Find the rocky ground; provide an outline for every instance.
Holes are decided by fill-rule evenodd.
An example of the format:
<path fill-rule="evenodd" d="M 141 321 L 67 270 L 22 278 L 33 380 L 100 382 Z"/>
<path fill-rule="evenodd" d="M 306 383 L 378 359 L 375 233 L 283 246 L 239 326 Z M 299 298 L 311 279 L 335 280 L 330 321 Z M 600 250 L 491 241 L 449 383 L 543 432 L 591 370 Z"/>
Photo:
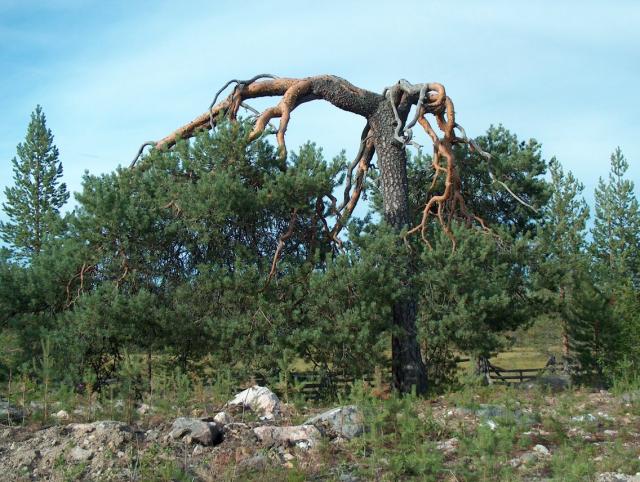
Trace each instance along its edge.
<path fill-rule="evenodd" d="M 346 405 L 323 411 L 319 409 L 300 410 L 283 403 L 268 388 L 255 386 L 237 395 L 212 416 L 171 417 L 154 413 L 154 406 L 138 406 L 139 420 L 129 424 L 118 421 L 71 422 L 79 413 L 56 412 L 54 425 L 22 424 L 22 410 L 5 402 L 0 403 L 0 481 L 46 480 L 347 480 L 581 480 L 640 481 L 640 438 L 640 393 L 634 392 L 616 396 L 606 391 L 581 391 L 568 394 L 505 392 L 491 398 L 491 391 L 443 397 L 428 401 L 369 400 L 359 405 Z"/>

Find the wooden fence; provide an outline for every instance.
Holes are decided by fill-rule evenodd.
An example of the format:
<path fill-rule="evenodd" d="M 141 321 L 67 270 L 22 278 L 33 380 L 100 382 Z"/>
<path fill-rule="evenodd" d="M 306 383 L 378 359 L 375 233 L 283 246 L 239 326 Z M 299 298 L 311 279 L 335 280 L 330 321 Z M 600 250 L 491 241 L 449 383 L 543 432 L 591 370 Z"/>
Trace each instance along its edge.
<path fill-rule="evenodd" d="M 541 368 L 519 369 L 505 369 L 498 367 L 492 366 L 489 372 L 489 377 L 492 382 L 515 383 L 522 383 L 526 381 L 530 381 L 542 375 L 547 369 L 546 367 Z"/>
<path fill-rule="evenodd" d="M 378 385 L 389 385 L 391 381 L 391 373 L 387 370 L 379 370 L 372 374 L 368 374 L 360 377 L 356 377 L 338 374 L 322 374 L 311 372 L 289 372 L 285 377 L 281 375 L 278 389 L 279 395 L 300 396 L 306 399 L 315 401 L 325 398 L 347 393 L 357 381 L 365 382 L 371 386 Z M 479 361 L 479 370 L 485 377 L 488 384 L 514 384 L 533 380 L 545 373 L 551 373 L 556 370 L 555 360 L 550 359 L 545 367 L 520 369 L 508 369 L 499 367 L 492 364 L 486 358 Z M 253 376 L 252 382 L 262 385 L 268 384 L 264 376 Z M 455 362 L 459 364 L 471 361 L 469 358 L 457 358 Z"/>
<path fill-rule="evenodd" d="M 545 373 L 555 372 L 556 366 L 555 357 L 551 357 L 545 366 L 540 368 L 516 369 L 507 369 L 496 366 L 490 363 L 487 358 L 479 360 L 479 366 L 481 373 L 483 373 L 488 383 L 501 383 L 505 384 L 516 383 L 521 383 L 533 380 Z"/>

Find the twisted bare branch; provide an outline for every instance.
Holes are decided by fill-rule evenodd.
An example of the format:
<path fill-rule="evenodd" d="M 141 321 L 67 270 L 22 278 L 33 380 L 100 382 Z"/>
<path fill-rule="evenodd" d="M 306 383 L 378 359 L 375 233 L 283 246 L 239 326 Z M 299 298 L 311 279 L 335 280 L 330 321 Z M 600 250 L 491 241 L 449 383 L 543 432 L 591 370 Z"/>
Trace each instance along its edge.
<path fill-rule="evenodd" d="M 291 217 L 287 231 L 280 237 L 278 243 L 272 262 L 271 268 L 264 286 L 262 289 L 265 290 L 268 286 L 276 273 L 277 266 L 282 250 L 284 249 L 285 243 L 288 239 L 292 237 L 295 227 L 297 220 L 297 208 L 293 208 Z"/>
<path fill-rule="evenodd" d="M 477 152 L 490 162 L 492 156 L 480 148 L 473 140 L 468 138 L 464 130 L 455 120 L 455 112 L 453 102 L 446 94 L 444 87 L 438 83 L 422 84 L 412 84 L 402 78 L 398 83 L 384 89 L 383 94 L 390 103 L 395 117 L 394 139 L 404 145 L 412 145 L 420 149 L 420 145 L 413 141 L 412 129 L 418 122 L 433 143 L 432 167 L 435 171 L 428 192 L 432 191 L 440 180 L 444 185 L 444 189 L 440 194 L 432 195 L 425 204 L 420 223 L 409 230 L 406 236 L 419 232 L 423 241 L 430 246 L 426 233 L 430 218 L 435 217 L 451 241 L 455 250 L 456 242 L 450 227 L 451 221 L 456 214 L 461 215 L 468 223 L 477 222 L 485 231 L 489 230 L 484 220 L 471 212 L 467 207 L 461 189 L 461 181 L 453 150 L 455 144 L 466 143 L 473 152 Z M 399 112 L 399 107 L 403 103 L 415 104 L 415 114 L 412 120 L 405 124 Z M 489 169 L 489 174 L 492 181 L 502 186 L 517 201 L 535 211 L 534 207 L 527 203 L 518 196 L 503 182 L 497 179 L 493 172 Z M 442 133 L 441 138 L 436 132 L 427 119 L 427 114 L 431 114 L 435 117 L 438 128 Z M 460 136 L 455 136 L 455 128 L 460 132 Z"/>
<path fill-rule="evenodd" d="M 458 139 L 467 144 L 468 144 L 472 152 L 476 152 L 489 162 L 492 160 L 492 156 L 481 148 L 475 141 L 467 137 L 465 130 L 459 124 L 455 124 L 455 128 L 460 131 L 461 135 Z M 488 172 L 492 182 L 499 184 L 517 201 L 521 204 L 535 212 L 538 213 L 538 210 L 533 206 L 526 202 L 511 190 L 507 184 L 497 179 L 497 178 L 489 167 Z"/>
<path fill-rule="evenodd" d="M 250 84 L 260 79 L 266 78 L 275 79 L 278 77 L 269 74 L 259 74 L 247 80 L 242 80 L 234 79 L 230 80 L 221 87 L 217 92 L 209 107 L 210 119 L 209 121 L 211 130 L 215 128 L 215 122 L 214 118 L 213 109 L 216 104 L 218 98 L 223 91 L 230 85 L 234 83 L 236 84 L 233 92 L 231 96 L 235 95 L 236 90 L 242 90 L 245 86 Z M 253 110 L 259 116 L 259 112 L 252 108 L 249 108 Z M 242 103 L 239 104 L 248 109 L 248 107 Z"/>
<path fill-rule="evenodd" d="M 142 144 L 137 152 L 136 156 L 135 156 L 130 164 L 129 168 L 133 168 L 145 149 L 145 147 L 149 147 L 149 146 L 153 148 L 158 144 L 154 141 L 147 141 Z"/>

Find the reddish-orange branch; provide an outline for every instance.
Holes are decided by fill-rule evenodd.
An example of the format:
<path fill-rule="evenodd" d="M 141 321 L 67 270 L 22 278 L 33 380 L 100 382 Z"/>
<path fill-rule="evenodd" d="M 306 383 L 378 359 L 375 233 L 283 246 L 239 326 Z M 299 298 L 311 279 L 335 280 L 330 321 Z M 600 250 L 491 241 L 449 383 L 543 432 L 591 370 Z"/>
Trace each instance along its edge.
<path fill-rule="evenodd" d="M 330 231 L 323 213 L 318 213 L 330 238 L 339 243 L 339 235 L 345 223 L 353 212 L 365 188 L 365 182 L 376 148 L 369 121 L 375 115 L 383 102 L 389 101 L 396 119 L 394 139 L 404 145 L 412 144 L 418 146 L 412 139 L 411 129 L 416 123 L 420 124 L 433 143 L 433 178 L 429 193 L 437 186 L 439 180 L 444 183 L 443 191 L 430 197 L 425 204 L 420 223 L 409 230 L 407 236 L 420 231 L 423 240 L 428 244 L 426 233 L 429 219 L 434 216 L 455 245 L 455 240 L 451 231 L 450 224 L 455 211 L 461 214 L 470 222 L 477 221 L 486 230 L 485 222 L 468 211 L 461 192 L 461 183 L 452 148 L 455 143 L 465 142 L 475 147 L 466 137 L 462 128 L 462 139 L 454 136 L 456 126 L 454 105 L 442 85 L 438 83 L 412 84 L 405 80 L 385 89 L 382 95 L 359 88 L 338 77 L 326 75 L 298 79 L 288 78 L 276 78 L 265 73 L 246 81 L 230 81 L 219 91 L 215 98 L 229 85 L 236 84 L 229 96 L 190 122 L 152 145 L 157 149 L 170 148 L 180 139 L 192 137 L 200 130 L 213 128 L 221 114 L 234 121 L 244 101 L 255 98 L 277 96 L 282 97 L 277 104 L 258 114 L 248 140 L 254 140 L 263 134 L 268 124 L 275 118 L 280 119 L 276 135 L 280 156 L 287 156 L 285 137 L 292 111 L 304 102 L 321 98 L 341 109 L 361 115 L 368 121 L 362 136 L 360 149 L 356 158 L 349 169 L 344 201 L 338 208 L 334 202 L 329 212 L 337 217 L 335 224 Z M 275 274 L 277 263 L 286 242 L 293 234 L 298 212 L 294 210 L 287 231 L 280 237 L 273 260 L 267 284 Z M 408 124 L 405 120 L 411 105 L 416 105 L 416 115 Z M 427 119 L 426 115 L 433 115 L 442 136 L 438 135 Z"/>

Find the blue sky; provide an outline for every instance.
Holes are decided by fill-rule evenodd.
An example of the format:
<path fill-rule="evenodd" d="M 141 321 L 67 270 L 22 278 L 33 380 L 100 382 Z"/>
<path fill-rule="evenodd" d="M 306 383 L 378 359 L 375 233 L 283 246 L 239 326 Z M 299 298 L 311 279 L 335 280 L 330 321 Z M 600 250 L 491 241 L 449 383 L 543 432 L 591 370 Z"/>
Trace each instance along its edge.
<path fill-rule="evenodd" d="M 10 161 L 24 136 L 30 115 L 36 104 L 42 104 L 61 154 L 66 182 L 72 191 L 80 190 L 82 172 L 102 173 L 129 163 L 142 141 L 158 139 L 205 111 L 218 88 L 231 78 L 247 78 L 264 71 L 280 76 L 301 77 L 326 73 L 339 75 L 362 87 L 378 91 L 404 77 L 416 83 L 434 81 L 443 83 L 456 105 L 457 119 L 472 137 L 482 134 L 490 124 L 502 123 L 521 138 L 534 137 L 542 143 L 545 157 L 555 156 L 585 184 L 588 201 L 599 176 L 607 176 L 611 151 L 619 144 L 630 163 L 629 177 L 640 185 L 640 28 L 640 3 L 636 1 L 412 1 L 395 2 L 367 1 L 182 1 L 0 0 L 0 203 L 4 200 L 4 187 L 13 181 Z M 288 134 L 289 150 L 311 138 L 324 148 L 328 158 L 345 148 L 349 157 L 356 153 L 363 120 L 321 102 L 311 102 L 294 111 Z"/>

